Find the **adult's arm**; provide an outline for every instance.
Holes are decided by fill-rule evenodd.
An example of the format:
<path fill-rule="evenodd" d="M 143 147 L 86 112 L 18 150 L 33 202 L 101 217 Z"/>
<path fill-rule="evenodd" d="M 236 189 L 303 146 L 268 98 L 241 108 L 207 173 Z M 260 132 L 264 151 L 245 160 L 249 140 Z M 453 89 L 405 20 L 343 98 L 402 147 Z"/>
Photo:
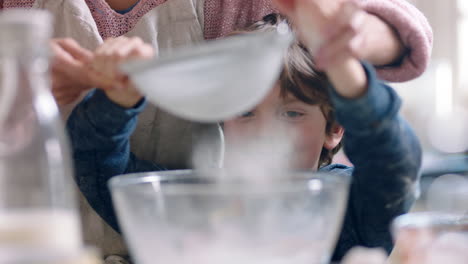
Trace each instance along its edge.
<path fill-rule="evenodd" d="M 388 24 L 394 29 L 405 48 L 400 61 L 396 63 L 378 68 L 377 71 L 379 78 L 392 82 L 401 82 L 413 79 L 421 75 L 426 69 L 431 56 L 433 36 L 431 27 L 423 14 L 415 7 L 406 0 L 351 0 L 357 2 L 369 13 L 376 16 Z M 282 0 L 257 1 L 259 0 L 205 0 L 205 20 L 204 31 L 206 39 L 220 38 L 229 34 L 234 30 L 238 30 L 249 26 L 266 15 L 277 11 L 272 2 Z"/>
<path fill-rule="evenodd" d="M 433 41 L 433 36 L 432 29 L 424 15 L 414 6 L 406 0 L 353 0 L 358 2 L 367 12 L 378 17 L 394 28 L 403 44 L 405 49 L 401 62 L 394 65 L 385 66 L 377 68 L 378 77 L 387 81 L 396 82 L 401 82 L 413 79 L 421 75 L 426 69 L 431 56 Z"/>

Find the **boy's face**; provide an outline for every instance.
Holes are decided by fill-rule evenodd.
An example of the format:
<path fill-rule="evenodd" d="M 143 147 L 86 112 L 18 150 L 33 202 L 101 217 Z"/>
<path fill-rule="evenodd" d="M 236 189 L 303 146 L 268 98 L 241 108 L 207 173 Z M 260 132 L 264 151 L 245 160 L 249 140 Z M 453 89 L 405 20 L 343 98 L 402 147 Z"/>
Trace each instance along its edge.
<path fill-rule="evenodd" d="M 342 131 L 341 127 L 332 128 L 330 133 L 326 134 L 326 119 L 319 105 L 313 105 L 307 104 L 295 98 L 292 94 L 287 94 L 286 98 L 280 95 L 280 85 L 277 83 L 274 88 L 260 104 L 252 110 L 224 123 L 224 130 L 226 138 L 227 155 L 229 155 L 230 146 L 235 146 L 244 142 L 254 142 L 258 139 L 263 141 L 270 138 L 272 143 L 276 143 L 281 136 L 285 136 L 287 140 L 290 140 L 292 157 L 289 157 L 291 162 L 290 166 L 295 169 L 317 169 L 322 148 L 332 149 L 340 142 L 342 135 Z"/>

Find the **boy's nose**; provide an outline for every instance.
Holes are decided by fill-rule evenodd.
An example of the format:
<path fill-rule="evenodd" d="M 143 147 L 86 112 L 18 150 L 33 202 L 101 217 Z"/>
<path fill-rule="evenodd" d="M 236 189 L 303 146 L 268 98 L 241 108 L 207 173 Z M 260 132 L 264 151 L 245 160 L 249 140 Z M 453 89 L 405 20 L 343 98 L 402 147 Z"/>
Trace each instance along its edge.
<path fill-rule="evenodd" d="M 286 136 L 286 127 L 281 123 L 277 120 L 271 117 L 262 117 L 264 118 L 259 118 L 257 125 L 253 130 L 254 136 L 259 139 L 263 141 L 271 141 L 273 142 L 281 139 L 281 138 Z"/>
<path fill-rule="evenodd" d="M 272 118 L 267 116 L 268 115 L 263 114 L 258 116 L 255 125 L 251 127 L 251 132 L 253 136 L 260 138 L 266 137 L 274 131 L 273 128 L 275 126 L 274 121 Z"/>

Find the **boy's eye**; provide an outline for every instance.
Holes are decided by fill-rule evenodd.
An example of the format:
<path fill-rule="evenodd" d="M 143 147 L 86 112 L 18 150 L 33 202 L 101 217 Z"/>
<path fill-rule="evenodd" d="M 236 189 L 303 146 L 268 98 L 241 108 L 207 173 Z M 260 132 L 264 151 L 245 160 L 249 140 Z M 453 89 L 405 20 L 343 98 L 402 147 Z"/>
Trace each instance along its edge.
<path fill-rule="evenodd" d="M 284 117 L 291 119 L 296 119 L 301 117 L 304 116 L 304 113 L 299 112 L 295 111 L 285 111 L 283 114 Z"/>
<path fill-rule="evenodd" d="M 239 118 L 247 118 L 255 116 L 253 115 L 255 114 L 251 111 L 247 111 L 249 112 L 246 112 L 240 115 Z"/>

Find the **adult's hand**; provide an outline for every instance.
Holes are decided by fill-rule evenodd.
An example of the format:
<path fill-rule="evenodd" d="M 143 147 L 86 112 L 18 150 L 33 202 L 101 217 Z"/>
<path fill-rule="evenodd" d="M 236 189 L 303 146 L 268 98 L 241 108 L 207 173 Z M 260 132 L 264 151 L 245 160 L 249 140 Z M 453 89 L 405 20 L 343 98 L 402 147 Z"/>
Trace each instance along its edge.
<path fill-rule="evenodd" d="M 366 74 L 359 60 L 350 52 L 348 48 L 352 39 L 347 36 L 338 36 L 334 38 L 328 38 L 324 32 L 334 28 L 341 27 L 342 22 L 339 17 L 345 7 L 352 2 L 332 0 L 310 0 L 296 2 L 297 8 L 294 22 L 298 29 L 299 36 L 304 44 L 315 58 L 316 67 L 326 73 L 336 92 L 342 96 L 348 98 L 357 98 L 364 94 L 368 89 Z M 333 52 L 327 54 L 327 49 L 333 49 Z M 320 39 L 319 43 L 316 39 Z M 323 58 L 327 58 L 326 62 Z"/>
<path fill-rule="evenodd" d="M 405 48 L 398 35 L 391 26 L 379 18 L 362 10 L 355 1 L 347 0 L 273 0 L 279 11 L 285 15 L 297 26 L 299 31 L 302 31 L 301 27 L 314 26 L 321 29 L 319 33 L 324 43 L 336 43 L 333 45 L 324 45 L 320 46 L 315 59 L 316 63 L 325 67 L 329 64 L 337 50 L 347 49 L 350 54 L 359 59 L 368 61 L 377 66 L 381 66 L 393 64 L 403 57 Z M 321 27 L 321 25 L 308 25 L 305 23 L 300 24 L 295 22 L 300 20 L 300 8 L 304 3 L 302 2 L 312 2 L 323 10 L 321 13 L 328 14 L 329 25 L 333 25 L 333 27 Z"/>
<path fill-rule="evenodd" d="M 142 97 L 125 74 L 120 71 L 119 66 L 122 63 L 131 60 L 143 60 L 152 58 L 155 54 L 155 51 L 151 45 L 143 42 L 140 38 L 135 37 L 129 38 L 122 36 L 120 37 L 107 39 L 102 45 L 98 47 L 94 53 L 94 58 L 88 66 L 89 71 L 89 75 L 93 82 L 100 88 L 104 90 L 108 98 L 122 107 L 129 108 L 133 107 Z"/>
<path fill-rule="evenodd" d="M 139 60 L 152 58 L 155 52 L 151 45 L 144 43 L 142 39 L 137 37 L 128 38 L 124 36 L 106 39 L 103 44 L 98 47 L 94 52 L 94 57 L 87 67 L 90 78 L 93 83 L 97 84 L 97 87 L 105 90 L 109 90 L 125 88 L 123 84 L 128 77 L 120 71 L 119 67 L 121 63 L 134 59 L 135 60 Z"/>
<path fill-rule="evenodd" d="M 93 84 L 90 79 L 85 66 L 88 62 L 92 60 L 93 56 L 92 52 L 82 47 L 73 39 L 65 38 L 67 39 L 52 39 L 50 42 L 52 54 L 51 75 L 52 73 L 52 92 L 57 103 L 61 106 L 71 103 L 79 97 L 83 91 L 93 88 Z"/>

